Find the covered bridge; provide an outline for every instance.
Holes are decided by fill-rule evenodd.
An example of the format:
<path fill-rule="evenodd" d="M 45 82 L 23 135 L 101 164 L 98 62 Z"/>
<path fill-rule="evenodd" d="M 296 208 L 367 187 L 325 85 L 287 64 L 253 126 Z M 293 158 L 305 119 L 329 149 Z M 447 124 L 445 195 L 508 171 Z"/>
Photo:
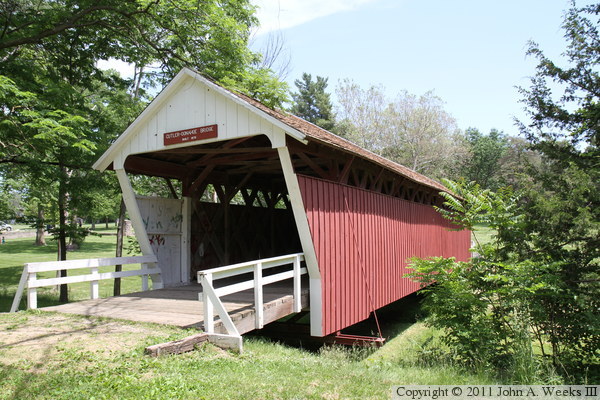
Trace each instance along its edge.
<path fill-rule="evenodd" d="M 183 69 L 94 165 L 97 170 L 114 170 L 118 177 L 130 217 L 143 254 L 157 254 L 162 274 L 155 277 L 155 286 L 183 286 L 195 281 L 198 272 L 232 264 L 295 253 L 302 253 L 308 276 L 311 335 L 317 336 L 329 335 L 369 317 L 371 312 L 416 291 L 419 286 L 404 277 L 408 257 L 445 256 L 467 261 L 469 256 L 470 232 L 449 230 L 450 225 L 432 207 L 441 202 L 438 192 L 447 190 L 437 182 L 361 148 L 298 117 L 273 110 L 251 98 L 225 89 L 192 70 Z M 181 198 L 161 199 L 136 197 L 129 178 L 136 173 L 180 182 Z"/>

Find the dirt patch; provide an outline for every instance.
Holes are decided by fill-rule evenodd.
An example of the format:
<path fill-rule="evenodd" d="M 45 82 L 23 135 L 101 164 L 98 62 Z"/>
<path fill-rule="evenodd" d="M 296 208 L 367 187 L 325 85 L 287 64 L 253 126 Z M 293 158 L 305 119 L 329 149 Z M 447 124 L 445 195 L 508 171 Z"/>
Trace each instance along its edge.
<path fill-rule="evenodd" d="M 48 360 L 60 359 L 60 353 L 70 354 L 64 359 L 73 359 L 73 355 L 79 356 L 84 363 L 86 358 L 99 359 L 110 359 L 113 355 L 142 347 L 149 337 L 165 337 L 178 333 L 177 328 L 140 324 L 133 324 L 109 319 L 91 318 L 44 312 L 31 313 L 0 314 L 0 363 L 5 365 L 18 364 L 32 371 L 42 372 L 52 366 L 47 364 Z M 184 335 L 183 330 L 178 330 Z"/>

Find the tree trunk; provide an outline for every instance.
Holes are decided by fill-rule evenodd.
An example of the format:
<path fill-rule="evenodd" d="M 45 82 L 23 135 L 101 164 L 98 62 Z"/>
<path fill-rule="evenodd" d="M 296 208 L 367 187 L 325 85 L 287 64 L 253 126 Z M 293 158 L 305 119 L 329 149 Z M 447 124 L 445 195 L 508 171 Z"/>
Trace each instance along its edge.
<path fill-rule="evenodd" d="M 38 203 L 38 211 L 36 231 L 36 236 L 35 245 L 38 246 L 45 246 L 46 244 L 44 233 L 45 224 L 44 217 L 44 210 L 42 205 Z"/>
<path fill-rule="evenodd" d="M 136 73 L 135 77 L 134 75 L 135 89 L 133 95 L 134 100 L 139 98 L 139 91 L 143 77 L 143 73 L 144 67 L 143 65 L 139 67 L 139 72 L 138 74 L 137 63 L 134 69 Z"/>
<path fill-rule="evenodd" d="M 91 223 L 91 228 L 89 229 L 94 230 L 96 229 L 95 223 L 95 219 L 93 217 Z"/>
<path fill-rule="evenodd" d="M 78 250 L 80 243 L 78 235 L 76 232 L 76 227 L 81 227 L 80 223 L 79 225 L 80 218 L 75 215 L 69 215 L 68 210 L 65 215 L 68 219 L 68 226 L 71 226 L 69 240 L 67 249 L 72 251 L 74 250 Z M 68 193 L 67 196 L 68 198 Z"/>
<path fill-rule="evenodd" d="M 66 188 L 68 172 L 67 174 L 67 168 L 61 165 L 60 168 L 58 202 L 59 219 L 58 242 L 58 260 L 63 261 L 67 259 L 66 227 L 67 219 L 67 212 L 66 207 L 68 194 Z M 68 302 L 68 288 L 66 284 L 61 284 L 60 288 L 59 302 Z M 67 277 L 67 271 L 65 270 L 60 270 L 60 277 Z"/>
<path fill-rule="evenodd" d="M 120 205 L 119 217 L 118 221 L 117 234 L 116 257 L 121 257 L 123 248 L 123 242 L 125 223 L 125 212 L 126 210 L 124 201 L 122 198 Z M 115 278 L 114 283 L 114 290 L 113 295 L 117 296 L 121 294 L 121 278 Z M 122 271 L 122 265 L 115 265 L 115 272 L 119 272 Z"/>
<path fill-rule="evenodd" d="M 105 218 L 105 228 L 108 229 L 109 229 L 109 219 L 107 215 Z"/>

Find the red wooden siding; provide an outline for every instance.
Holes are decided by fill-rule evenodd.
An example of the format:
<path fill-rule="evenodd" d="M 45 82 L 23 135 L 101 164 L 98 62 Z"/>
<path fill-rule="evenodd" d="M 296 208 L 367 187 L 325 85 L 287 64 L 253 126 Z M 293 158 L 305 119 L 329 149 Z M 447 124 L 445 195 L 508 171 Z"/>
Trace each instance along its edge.
<path fill-rule="evenodd" d="M 469 257 L 470 231 L 449 231 L 450 224 L 430 206 L 411 202 L 393 197 L 306 176 L 298 176 L 301 191 L 322 277 L 322 299 L 323 335 L 330 334 L 367 318 L 371 312 L 416 291 L 419 285 L 402 276 L 407 273 L 407 259 L 411 257 L 443 256 L 448 257 L 453 256 L 465 262 Z"/>

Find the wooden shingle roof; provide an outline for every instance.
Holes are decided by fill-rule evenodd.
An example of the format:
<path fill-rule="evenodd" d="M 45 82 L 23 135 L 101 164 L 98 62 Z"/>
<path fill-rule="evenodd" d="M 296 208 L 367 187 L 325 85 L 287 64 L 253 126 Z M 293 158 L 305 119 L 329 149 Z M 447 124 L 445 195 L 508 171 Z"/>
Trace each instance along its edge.
<path fill-rule="evenodd" d="M 367 160 L 415 182 L 438 190 L 448 192 L 449 190 L 440 183 L 398 163 L 392 161 L 374 153 L 359 146 L 322 128 L 292 114 L 274 110 L 254 99 L 248 96 L 233 91 L 233 94 L 265 113 L 304 134 L 308 139 L 343 151 Z"/>

